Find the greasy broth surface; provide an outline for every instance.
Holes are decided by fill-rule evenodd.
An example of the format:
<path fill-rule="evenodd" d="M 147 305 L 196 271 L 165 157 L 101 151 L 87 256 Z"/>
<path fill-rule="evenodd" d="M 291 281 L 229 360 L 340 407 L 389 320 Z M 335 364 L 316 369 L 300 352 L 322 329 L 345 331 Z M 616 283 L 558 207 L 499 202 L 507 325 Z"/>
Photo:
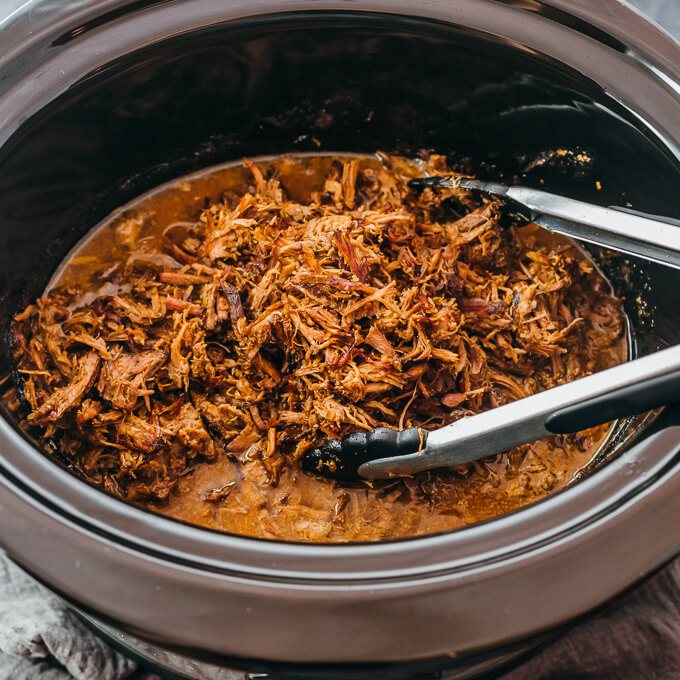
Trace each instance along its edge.
<path fill-rule="evenodd" d="M 553 437 L 473 465 L 473 470 L 465 477 L 446 471 L 427 473 L 417 484 L 411 480 L 344 486 L 310 476 L 298 470 L 283 470 L 277 486 L 262 486 L 240 476 L 240 466 L 224 455 L 215 462 L 196 464 L 180 481 L 166 504 L 146 506 L 169 517 L 232 533 L 283 540 L 332 542 L 383 540 L 446 531 L 512 511 L 567 486 L 594 456 L 607 436 L 608 428 L 604 426 L 575 437 Z M 181 233 L 195 223 L 207 201 L 217 201 L 226 189 L 242 194 L 253 184 L 250 172 L 239 163 L 210 170 L 161 187 L 115 213 L 80 242 L 55 275 L 50 286 L 81 286 L 84 302 L 98 295 L 116 293 L 112 283 L 99 286 L 97 275 L 129 257 L 177 263 L 160 251 L 163 234 Z M 290 157 L 261 161 L 262 170 L 276 168 L 292 200 L 305 200 L 311 191 L 321 189 L 333 159 L 326 155 L 296 160 Z M 567 245 L 571 242 L 530 226 L 522 228 L 528 241 Z M 602 369 L 627 359 L 624 340 L 603 359 Z M 362 157 L 365 163 L 379 165 L 378 159 Z"/>

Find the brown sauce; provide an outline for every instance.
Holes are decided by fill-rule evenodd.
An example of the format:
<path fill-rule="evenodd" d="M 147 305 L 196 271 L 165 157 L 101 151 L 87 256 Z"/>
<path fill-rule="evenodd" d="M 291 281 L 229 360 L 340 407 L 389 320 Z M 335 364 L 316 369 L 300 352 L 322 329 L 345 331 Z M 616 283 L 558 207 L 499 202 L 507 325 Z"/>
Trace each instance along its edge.
<path fill-rule="evenodd" d="M 242 535 L 281 540 L 327 542 L 374 541 L 415 536 L 451 530 L 512 511 L 562 489 L 575 480 L 606 440 L 609 428 L 604 426 L 571 437 L 557 436 L 473 464 L 462 470 L 429 472 L 412 479 L 348 486 L 304 474 L 297 465 L 282 466 L 274 480 L 244 473 L 243 464 L 220 447 L 214 460 L 196 460 L 185 469 L 165 501 L 137 500 L 139 504 L 167 516 L 206 527 Z M 126 282 L 102 281 L 102 274 L 119 266 L 121 262 L 175 270 L 179 265 L 167 251 L 167 237 L 179 242 L 197 223 L 205 206 L 219 202 L 227 189 L 238 196 L 254 189 L 252 171 L 238 163 L 191 176 L 160 188 L 120 210 L 90 233 L 74 250 L 55 275 L 48 291 L 78 290 L 70 305 L 73 310 L 102 296 L 110 296 L 125 290 Z M 337 157 L 278 158 L 257 162 L 264 176 L 276 173 L 291 200 L 307 202 L 312 192 L 322 192 L 325 180 L 339 161 Z M 570 241 L 530 226 L 516 227 L 519 238 L 528 252 L 563 252 L 585 263 L 581 294 L 589 295 L 588 287 L 611 296 L 610 287 L 584 253 Z M 623 324 L 617 339 L 602 347 L 593 370 L 599 370 L 627 360 Z M 361 157 L 361 168 L 380 169 L 381 161 L 374 157 Z M 424 164 L 414 161 L 413 168 L 422 171 Z"/>

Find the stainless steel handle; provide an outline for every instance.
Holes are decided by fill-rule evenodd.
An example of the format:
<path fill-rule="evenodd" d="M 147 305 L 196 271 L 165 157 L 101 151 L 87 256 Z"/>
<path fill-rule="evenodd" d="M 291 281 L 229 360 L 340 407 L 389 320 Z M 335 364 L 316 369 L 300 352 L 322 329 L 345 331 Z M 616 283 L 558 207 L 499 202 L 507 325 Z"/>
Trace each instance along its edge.
<path fill-rule="evenodd" d="M 614 418 L 641 412 L 680 399 L 680 345 L 669 348 L 482 413 L 462 419 L 428 434 L 425 448 L 420 452 L 397 457 L 376 459 L 362 464 L 358 470 L 360 476 L 369 479 L 377 479 L 414 474 L 426 470 L 465 463 L 549 436 L 556 432 L 573 431 L 550 427 L 550 421 L 557 422 L 561 414 L 568 416 L 581 414 L 582 429 Z M 563 417 L 562 422 L 578 422 L 579 418 Z M 621 407 L 607 409 L 607 404 Z"/>
<path fill-rule="evenodd" d="M 602 207 L 537 190 L 519 186 L 508 188 L 504 195 L 528 207 L 534 214 L 534 222 L 543 228 L 582 240 L 676 268 L 680 268 L 680 229 L 675 220 L 612 208 Z"/>

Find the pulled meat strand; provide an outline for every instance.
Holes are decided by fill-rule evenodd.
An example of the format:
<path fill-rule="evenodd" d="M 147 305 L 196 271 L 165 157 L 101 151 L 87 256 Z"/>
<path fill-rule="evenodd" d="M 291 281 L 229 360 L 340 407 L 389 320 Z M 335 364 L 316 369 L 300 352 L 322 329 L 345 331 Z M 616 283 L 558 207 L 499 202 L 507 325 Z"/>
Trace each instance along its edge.
<path fill-rule="evenodd" d="M 275 485 L 284 470 L 298 470 L 302 453 L 327 438 L 376 427 L 437 427 L 600 369 L 605 351 L 616 345 L 624 330 L 619 302 L 603 287 L 591 290 L 596 273 L 576 248 L 550 245 L 533 227 L 502 227 L 497 203 L 475 204 L 473 196 L 460 188 L 415 194 L 406 184 L 413 175 L 449 172 L 444 158 L 434 155 L 419 165 L 383 155 L 383 168 L 364 166 L 358 159 L 338 161 L 322 188 L 304 201 L 289 200 L 275 173 L 268 177 L 257 164 L 247 161 L 255 189 L 206 206 L 197 222 L 183 226 L 180 238 L 162 240 L 170 256 L 150 268 L 133 255 L 116 270 L 116 292 L 79 299 L 77 290 L 57 288 L 15 317 L 11 335 L 24 395 L 30 406 L 29 423 L 38 424 L 84 475 L 124 498 L 165 500 L 178 482 L 196 463 L 226 456 L 253 485 Z M 239 496 L 226 484 L 205 497 L 213 504 Z M 454 219 L 443 204 L 450 197 L 469 212 Z"/>
<path fill-rule="evenodd" d="M 59 388 L 45 397 L 41 404 L 34 409 L 29 418 L 37 422 L 46 421 L 57 421 L 69 411 L 79 404 L 84 396 L 96 380 L 101 362 L 99 355 L 95 352 L 87 352 L 78 362 L 74 377 L 68 385 Z"/>

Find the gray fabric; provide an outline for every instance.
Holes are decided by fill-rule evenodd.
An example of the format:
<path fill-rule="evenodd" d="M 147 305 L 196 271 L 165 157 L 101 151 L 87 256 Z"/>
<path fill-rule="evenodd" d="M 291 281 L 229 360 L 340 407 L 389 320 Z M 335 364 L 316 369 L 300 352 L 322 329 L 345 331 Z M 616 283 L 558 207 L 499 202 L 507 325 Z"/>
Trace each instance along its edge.
<path fill-rule="evenodd" d="M 575 627 L 558 641 L 506 676 L 502 680 L 591 680 L 613 678 L 620 680 L 669 680 L 680 677 L 680 562 L 676 561 L 653 579 L 597 616 Z M 86 629 L 75 616 L 66 610 L 60 600 L 32 581 L 0 553 L 0 680 L 153 680 L 157 677 L 137 671 L 134 663 L 121 657 Z M 651 16 L 668 30 L 680 37 L 680 0 L 633 0 L 633 4 Z M 0 19 L 24 3 L 24 0 L 0 0 Z"/>
<path fill-rule="evenodd" d="M 10 561 L 4 554 L 0 553 L 0 652 L 5 653 L 0 659 L 0 680 L 123 680 L 130 677 L 136 669 L 135 664 L 113 651 L 86 628 L 63 604 L 58 598 L 36 583 Z"/>

